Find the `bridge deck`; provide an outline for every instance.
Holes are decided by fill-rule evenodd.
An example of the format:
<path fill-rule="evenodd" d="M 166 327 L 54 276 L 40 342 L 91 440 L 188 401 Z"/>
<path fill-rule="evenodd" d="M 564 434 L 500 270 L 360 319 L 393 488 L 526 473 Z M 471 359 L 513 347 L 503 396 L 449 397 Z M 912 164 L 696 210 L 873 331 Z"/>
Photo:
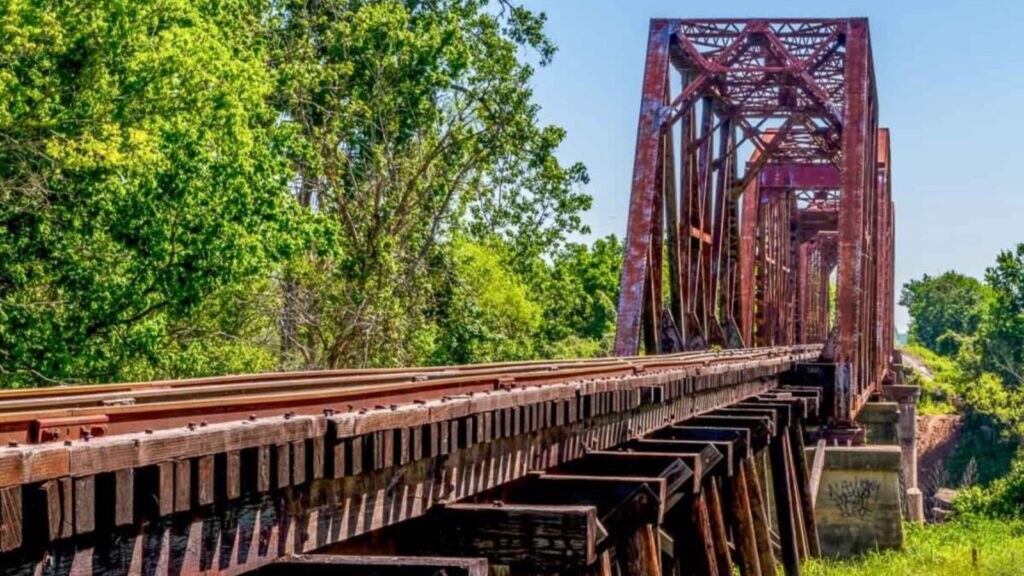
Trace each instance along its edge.
<path fill-rule="evenodd" d="M 609 449 L 675 423 L 763 394 L 776 386 L 776 375 L 818 357 L 821 347 L 803 346 L 595 360 L 416 369 L 247 376 L 188 381 L 15 392 L 0 396 L 0 419 L 10 444 L 0 450 L 0 551 L 0 564 L 28 573 L 55 559 L 76 570 L 102 572 L 118 565 L 135 574 L 156 565 L 155 573 L 240 573 L 292 553 L 305 553 L 425 514 L 439 504 L 462 500 L 584 456 L 589 451 Z M 700 427 L 718 427 L 732 412 L 696 424 Z"/>

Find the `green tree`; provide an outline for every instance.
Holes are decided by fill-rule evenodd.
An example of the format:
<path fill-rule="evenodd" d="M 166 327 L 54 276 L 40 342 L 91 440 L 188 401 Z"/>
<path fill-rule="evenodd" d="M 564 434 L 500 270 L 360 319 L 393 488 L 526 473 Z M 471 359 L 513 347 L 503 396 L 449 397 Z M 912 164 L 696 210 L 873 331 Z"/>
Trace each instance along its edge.
<path fill-rule="evenodd" d="M 247 1 L 103 0 L 70 3 L 40 0 L 0 0 L 0 375 L 6 383 L 105 380 L 150 374 L 153 366 L 175 364 L 177 374 L 240 365 L 198 359 L 194 354 L 225 342 L 237 358 L 236 335 L 222 333 L 223 324 L 197 322 L 208 299 L 220 293 L 227 300 L 232 290 L 252 279 L 266 278 L 268 265 L 288 248 L 282 241 L 297 213 L 288 194 L 286 166 L 275 151 L 277 112 L 267 104 L 274 85 L 265 63 L 261 18 L 267 6 Z M 172 362 L 167 353 L 176 349 L 195 361 Z M 253 359 L 253 366 L 265 367 L 265 358 Z"/>
<path fill-rule="evenodd" d="M 907 307 L 912 319 L 909 329 L 910 340 L 943 355 L 955 355 L 959 349 L 960 337 L 974 336 L 981 322 L 989 292 L 983 284 L 974 278 L 950 271 L 933 278 L 926 274 L 919 280 L 912 280 L 903 286 L 899 304 Z"/>
<path fill-rule="evenodd" d="M 517 248 L 519 264 L 557 246 L 565 234 L 582 230 L 579 212 L 589 206 L 589 198 L 576 191 L 587 175 L 580 165 L 563 167 L 553 155 L 565 133 L 539 124 L 529 85 L 533 69 L 518 57 L 524 46 L 533 48 L 544 64 L 555 50 L 541 32 L 543 17 L 502 1 L 491 8 L 486 0 L 327 0 L 315 3 L 293 0 L 281 2 L 272 30 L 278 46 L 271 61 L 278 78 L 276 106 L 282 111 L 282 128 L 293 135 L 289 152 L 298 177 L 295 187 L 299 201 L 338 222 L 337 250 L 327 258 L 308 256 L 289 268 L 284 319 L 286 353 L 300 353 L 304 364 L 320 366 L 408 364 L 422 361 L 437 333 L 428 314 L 453 269 L 444 269 L 462 257 L 447 255 L 449 240 L 464 232 L 481 243 L 496 235 Z"/>
<path fill-rule="evenodd" d="M 1012 251 L 1003 251 L 998 255 L 995 266 L 988 268 L 986 272 L 986 282 L 991 288 L 993 295 L 980 336 L 979 349 L 984 367 L 1001 375 L 1007 384 L 1015 388 L 1024 389 L 1024 244 L 1020 244 Z M 1024 405 L 1020 409 L 1024 414 Z"/>
<path fill-rule="evenodd" d="M 547 285 L 537 291 L 543 293 L 545 307 L 544 337 L 554 347 L 553 356 L 572 355 L 573 344 L 591 343 L 576 351 L 582 356 L 598 353 L 610 354 L 616 321 L 621 269 L 624 246 L 615 235 L 596 240 L 590 247 L 582 244 L 571 244 L 555 256 Z"/>

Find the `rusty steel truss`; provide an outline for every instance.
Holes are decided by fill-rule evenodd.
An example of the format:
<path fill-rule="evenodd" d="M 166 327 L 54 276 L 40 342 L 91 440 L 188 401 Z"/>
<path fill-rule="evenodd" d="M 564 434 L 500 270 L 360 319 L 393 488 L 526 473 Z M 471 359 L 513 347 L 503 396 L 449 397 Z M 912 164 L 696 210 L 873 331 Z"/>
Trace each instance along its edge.
<path fill-rule="evenodd" d="M 840 425 L 851 423 L 860 408 L 888 376 L 892 346 L 894 224 L 888 130 L 878 128 L 878 103 L 867 19 L 707 20 L 658 20 L 651 21 L 639 123 L 616 339 L 616 354 L 659 353 L 719 346 L 734 348 L 829 342 L 823 360 L 835 364 L 833 421 Z M 830 308 L 830 286 L 834 286 L 835 311 Z"/>

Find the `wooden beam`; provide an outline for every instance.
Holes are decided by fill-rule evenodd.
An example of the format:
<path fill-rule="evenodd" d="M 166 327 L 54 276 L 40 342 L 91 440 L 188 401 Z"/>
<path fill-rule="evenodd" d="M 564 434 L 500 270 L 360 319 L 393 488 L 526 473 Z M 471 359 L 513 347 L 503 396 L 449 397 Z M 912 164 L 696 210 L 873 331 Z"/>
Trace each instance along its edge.
<path fill-rule="evenodd" d="M 488 562 L 482 558 L 391 557 L 385 556 L 342 556 L 320 555 L 301 555 L 283 558 L 255 571 L 260 576 L 333 576 L 337 574 L 354 576 L 488 576 Z"/>
<path fill-rule="evenodd" d="M 526 481 L 499 487 L 491 498 L 510 504 L 583 505 L 596 507 L 599 520 L 604 527 L 617 538 L 624 537 L 643 524 L 660 524 L 664 515 L 667 486 L 666 480 L 661 478 L 637 478 L 535 474 Z"/>
<path fill-rule="evenodd" d="M 652 439 L 637 439 L 616 448 L 627 451 L 671 455 L 683 459 L 687 466 L 693 470 L 692 492 L 698 492 L 704 478 L 711 474 L 719 463 L 724 462 L 724 456 L 712 443 L 706 443 L 695 449 L 692 443 L 683 441 Z"/>
<path fill-rule="evenodd" d="M 735 475 L 728 479 L 727 483 L 729 494 L 730 513 L 728 520 L 732 531 L 738 559 L 741 576 L 761 576 L 760 561 L 758 557 L 757 537 L 753 519 L 746 475 L 743 467 L 739 466 Z"/>
<path fill-rule="evenodd" d="M 642 478 L 662 478 L 666 480 L 666 497 L 669 498 L 681 490 L 694 475 L 693 468 L 688 465 L 685 458 L 668 453 L 598 451 L 589 453 L 582 458 L 565 463 L 549 471 L 548 474 L 558 475 L 563 474 L 588 476 L 635 477 Z"/>
<path fill-rule="evenodd" d="M 0 489 L 0 552 L 8 552 L 20 547 L 23 539 L 22 490 L 21 486 L 14 486 Z"/>
<path fill-rule="evenodd" d="M 721 495 L 718 488 L 719 478 L 712 478 L 708 483 L 708 489 L 706 497 L 712 537 L 718 570 L 720 576 L 733 576 L 733 567 L 727 535 L 727 531 L 722 506 Z"/>
<path fill-rule="evenodd" d="M 781 434 L 773 438 L 769 451 L 769 457 L 771 464 L 771 477 L 778 528 L 782 549 L 782 563 L 787 576 L 800 576 L 799 530 L 794 509 L 798 504 L 792 492 L 791 473 L 786 449 L 787 439 L 786 434 Z"/>
<path fill-rule="evenodd" d="M 584 567 L 597 561 L 598 544 L 608 535 L 597 517 L 597 509 L 592 506 L 499 504 L 454 504 L 440 507 L 426 516 L 428 530 L 417 529 L 425 553 L 449 556 L 486 557 L 490 564 L 527 567 L 540 572 L 560 572 L 567 569 Z"/>
<path fill-rule="evenodd" d="M 762 576 L 776 576 L 775 557 L 769 532 L 769 519 L 765 495 L 759 479 L 759 474 L 755 460 L 756 456 L 750 456 L 743 461 L 744 474 L 747 484 L 747 489 L 751 504 L 751 512 L 756 535 L 756 540 Z"/>

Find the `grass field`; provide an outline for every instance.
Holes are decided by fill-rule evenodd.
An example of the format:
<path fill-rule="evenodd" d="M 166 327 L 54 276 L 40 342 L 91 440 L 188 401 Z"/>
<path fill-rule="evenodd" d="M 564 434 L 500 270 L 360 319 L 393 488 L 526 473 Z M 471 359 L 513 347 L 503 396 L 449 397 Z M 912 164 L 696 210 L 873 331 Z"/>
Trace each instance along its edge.
<path fill-rule="evenodd" d="M 972 520 L 962 519 L 950 523 L 923 527 L 908 524 L 905 550 L 872 553 L 855 560 L 841 561 L 812 561 L 806 565 L 804 573 L 812 576 L 1024 576 L 1024 522 L 1003 522 L 992 520 Z"/>

